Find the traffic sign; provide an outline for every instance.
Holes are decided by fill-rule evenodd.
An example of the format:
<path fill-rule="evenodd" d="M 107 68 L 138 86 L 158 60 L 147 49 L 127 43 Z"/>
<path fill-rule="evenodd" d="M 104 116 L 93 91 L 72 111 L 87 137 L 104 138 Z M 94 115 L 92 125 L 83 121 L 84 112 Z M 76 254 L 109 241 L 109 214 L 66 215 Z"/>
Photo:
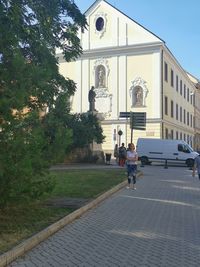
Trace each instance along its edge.
<path fill-rule="evenodd" d="M 130 127 L 131 129 L 140 130 L 146 130 L 146 112 L 120 112 L 120 118 L 130 118 Z"/>
<path fill-rule="evenodd" d="M 130 117 L 130 128 L 132 129 L 141 130 L 145 130 L 146 128 L 146 112 L 131 112 Z"/>
<path fill-rule="evenodd" d="M 118 133 L 119 137 L 120 136 L 123 134 L 122 130 L 119 130 Z"/>
<path fill-rule="evenodd" d="M 130 116 L 130 112 L 120 112 L 120 117 L 123 118 L 129 118 Z"/>

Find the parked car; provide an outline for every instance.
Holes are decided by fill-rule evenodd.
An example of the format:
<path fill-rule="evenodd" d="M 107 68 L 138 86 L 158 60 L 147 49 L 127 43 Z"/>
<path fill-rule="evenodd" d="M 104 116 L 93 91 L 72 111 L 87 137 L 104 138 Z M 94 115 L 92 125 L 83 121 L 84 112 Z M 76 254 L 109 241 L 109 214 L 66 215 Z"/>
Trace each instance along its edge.
<path fill-rule="evenodd" d="M 199 154 L 192 149 L 185 141 L 181 140 L 160 139 L 150 138 L 139 138 L 137 142 L 137 146 L 136 147 L 139 159 L 143 164 L 147 164 L 151 162 L 152 161 L 164 161 L 164 160 L 168 162 L 181 162 L 185 163 L 188 167 L 192 167 L 193 166 L 195 157 L 199 155 Z"/>

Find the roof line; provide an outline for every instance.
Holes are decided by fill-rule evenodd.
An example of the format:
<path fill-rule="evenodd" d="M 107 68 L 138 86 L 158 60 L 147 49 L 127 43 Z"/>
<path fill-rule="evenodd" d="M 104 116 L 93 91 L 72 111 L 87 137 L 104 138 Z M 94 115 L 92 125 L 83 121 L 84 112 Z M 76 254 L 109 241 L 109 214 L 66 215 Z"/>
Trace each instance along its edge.
<path fill-rule="evenodd" d="M 125 16 L 138 25 L 147 31 L 152 34 L 159 39 L 165 44 L 165 41 L 151 31 L 149 30 L 145 27 L 130 17 L 126 14 L 124 13 L 120 10 L 105 0 L 97 0 L 83 13 L 85 14 L 98 2 L 102 1 L 106 3 L 119 12 Z"/>

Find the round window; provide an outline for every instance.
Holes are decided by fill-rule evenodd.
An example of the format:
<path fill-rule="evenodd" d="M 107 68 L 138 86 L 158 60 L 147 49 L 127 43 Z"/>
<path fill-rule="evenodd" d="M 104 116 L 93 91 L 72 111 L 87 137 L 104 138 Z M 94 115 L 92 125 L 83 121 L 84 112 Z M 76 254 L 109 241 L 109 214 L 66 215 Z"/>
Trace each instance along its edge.
<path fill-rule="evenodd" d="M 101 17 L 99 17 L 96 21 L 96 27 L 97 31 L 101 31 L 103 29 L 104 25 L 104 19 Z"/>

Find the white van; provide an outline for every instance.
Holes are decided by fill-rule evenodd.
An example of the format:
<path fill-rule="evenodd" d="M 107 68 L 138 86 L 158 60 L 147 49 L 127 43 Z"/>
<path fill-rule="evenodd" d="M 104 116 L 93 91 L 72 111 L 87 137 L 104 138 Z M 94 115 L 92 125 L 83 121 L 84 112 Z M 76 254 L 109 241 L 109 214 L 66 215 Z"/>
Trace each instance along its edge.
<path fill-rule="evenodd" d="M 143 164 L 147 164 L 151 162 L 152 161 L 160 161 L 167 160 L 167 162 L 173 161 L 180 161 L 184 163 L 189 167 L 193 166 L 195 157 L 199 155 L 197 152 L 193 151 L 193 150 L 185 141 L 181 140 L 160 139 L 142 138 L 138 138 L 136 149 L 138 154 L 139 159 Z"/>

